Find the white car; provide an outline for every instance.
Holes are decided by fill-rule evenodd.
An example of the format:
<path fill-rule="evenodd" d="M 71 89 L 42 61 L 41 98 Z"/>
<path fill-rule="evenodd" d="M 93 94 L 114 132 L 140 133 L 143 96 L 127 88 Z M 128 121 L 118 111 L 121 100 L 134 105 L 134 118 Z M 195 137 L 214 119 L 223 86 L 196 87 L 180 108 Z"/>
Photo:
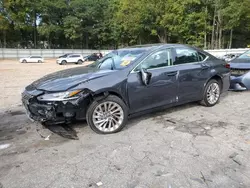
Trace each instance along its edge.
<path fill-rule="evenodd" d="M 61 65 L 64 65 L 68 63 L 82 64 L 84 61 L 84 59 L 82 55 L 78 54 L 66 54 L 62 56 L 61 56 L 57 59 L 57 63 Z"/>
<path fill-rule="evenodd" d="M 44 59 L 40 56 L 31 56 L 24 58 L 20 58 L 19 62 L 20 60 L 20 63 L 43 63 L 44 61 Z"/>

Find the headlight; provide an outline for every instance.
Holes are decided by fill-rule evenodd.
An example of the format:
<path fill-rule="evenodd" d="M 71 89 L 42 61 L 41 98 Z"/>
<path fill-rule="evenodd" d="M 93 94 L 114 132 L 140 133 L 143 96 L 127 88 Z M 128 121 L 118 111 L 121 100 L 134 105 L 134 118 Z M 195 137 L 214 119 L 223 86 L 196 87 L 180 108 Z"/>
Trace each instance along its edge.
<path fill-rule="evenodd" d="M 62 101 L 76 99 L 80 96 L 76 94 L 78 94 L 82 91 L 80 90 L 73 90 L 75 91 L 70 91 L 55 93 L 45 94 L 41 96 L 38 97 L 38 100 L 43 101 Z"/>

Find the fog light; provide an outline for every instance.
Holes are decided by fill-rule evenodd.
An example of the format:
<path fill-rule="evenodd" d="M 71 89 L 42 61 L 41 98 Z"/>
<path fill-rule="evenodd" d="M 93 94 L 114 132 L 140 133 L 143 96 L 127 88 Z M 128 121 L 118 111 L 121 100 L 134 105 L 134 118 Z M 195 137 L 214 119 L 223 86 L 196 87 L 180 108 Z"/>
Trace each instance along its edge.
<path fill-rule="evenodd" d="M 65 112 L 64 115 L 64 117 L 69 118 L 74 116 L 76 114 L 73 112 Z"/>

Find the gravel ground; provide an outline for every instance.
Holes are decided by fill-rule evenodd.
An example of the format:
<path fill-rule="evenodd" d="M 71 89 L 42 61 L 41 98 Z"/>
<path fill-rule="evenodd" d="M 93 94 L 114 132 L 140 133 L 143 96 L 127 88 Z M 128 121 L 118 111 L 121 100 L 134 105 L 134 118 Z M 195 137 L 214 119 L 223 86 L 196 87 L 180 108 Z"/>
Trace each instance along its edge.
<path fill-rule="evenodd" d="M 13 61 L 0 61 L 0 88 L 3 93 L 0 99 L 0 188 L 55 188 L 59 187 L 72 188 L 98 187 L 111 188 L 202 188 L 206 187 L 213 188 L 250 188 L 250 165 L 248 161 L 250 157 L 250 137 L 249 120 L 250 108 L 249 104 L 250 98 L 249 92 L 243 92 L 239 93 L 231 92 L 221 99 L 220 103 L 214 107 L 210 108 L 203 107 L 195 103 L 185 105 L 131 119 L 125 129 L 119 133 L 111 135 L 97 135 L 83 122 L 78 122 L 67 127 L 67 132 L 61 127 L 49 127 L 60 134 L 78 135 L 78 140 L 67 139 L 56 134 L 38 124 L 28 120 L 20 103 L 20 94 L 25 86 L 41 76 L 51 72 L 80 65 L 72 65 L 62 66 L 56 65 L 53 61 L 42 64 L 23 64 Z"/>

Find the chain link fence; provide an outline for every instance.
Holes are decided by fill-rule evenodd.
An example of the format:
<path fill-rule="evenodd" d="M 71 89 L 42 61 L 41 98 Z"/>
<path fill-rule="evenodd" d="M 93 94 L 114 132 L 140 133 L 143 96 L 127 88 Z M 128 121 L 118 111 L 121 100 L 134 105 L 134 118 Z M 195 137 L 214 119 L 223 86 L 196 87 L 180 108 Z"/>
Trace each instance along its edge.
<path fill-rule="evenodd" d="M 110 51 L 108 50 L 98 50 L 80 49 L 18 49 L 4 48 L 0 48 L 0 59 L 17 59 L 25 57 L 32 55 L 38 56 L 42 56 L 44 58 L 57 58 L 62 55 L 65 54 L 69 53 L 80 54 L 84 56 L 91 55 L 89 54 L 96 53 L 101 53 L 104 55 Z"/>
<path fill-rule="evenodd" d="M 32 55 L 42 56 L 44 58 L 56 58 L 64 54 L 71 53 L 80 54 L 84 56 L 91 55 L 89 54 L 96 53 L 101 53 L 104 55 L 111 51 L 109 50 L 99 50 L 79 49 L 20 49 L 4 48 L 0 48 L 0 59 L 16 59 L 26 57 Z M 208 52 L 213 55 L 217 57 L 220 57 L 226 54 L 235 53 L 243 53 L 248 50 L 250 49 L 248 48 L 244 48 L 240 49 L 229 49 L 209 50 L 205 50 Z"/>

